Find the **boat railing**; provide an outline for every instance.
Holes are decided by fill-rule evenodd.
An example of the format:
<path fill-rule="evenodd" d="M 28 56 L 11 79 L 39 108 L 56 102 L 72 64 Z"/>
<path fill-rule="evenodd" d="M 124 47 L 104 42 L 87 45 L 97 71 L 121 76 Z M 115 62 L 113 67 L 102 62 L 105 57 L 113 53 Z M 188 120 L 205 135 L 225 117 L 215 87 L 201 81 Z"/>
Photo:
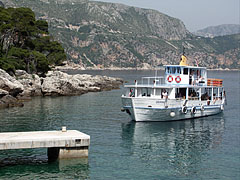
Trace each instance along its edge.
<path fill-rule="evenodd" d="M 165 80 L 164 76 L 155 76 L 153 77 L 142 77 L 142 85 L 160 85 L 165 84 Z"/>
<path fill-rule="evenodd" d="M 199 100 L 199 97 L 189 97 L 188 100 Z"/>
<path fill-rule="evenodd" d="M 218 79 L 208 78 L 207 81 L 207 85 L 210 86 L 222 87 L 223 81 L 222 79 Z"/>

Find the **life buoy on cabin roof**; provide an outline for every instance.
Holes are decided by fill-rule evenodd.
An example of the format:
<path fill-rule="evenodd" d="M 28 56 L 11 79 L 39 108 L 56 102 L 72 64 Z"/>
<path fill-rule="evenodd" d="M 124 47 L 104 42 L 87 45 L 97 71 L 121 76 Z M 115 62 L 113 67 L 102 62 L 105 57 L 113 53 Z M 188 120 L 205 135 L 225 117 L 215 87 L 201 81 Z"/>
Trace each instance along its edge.
<path fill-rule="evenodd" d="M 181 82 L 181 77 L 179 76 L 178 75 L 175 79 L 176 82 L 179 83 Z"/>
<path fill-rule="evenodd" d="M 167 79 L 169 81 L 167 82 L 172 82 L 173 80 L 173 78 L 170 74 Z"/>

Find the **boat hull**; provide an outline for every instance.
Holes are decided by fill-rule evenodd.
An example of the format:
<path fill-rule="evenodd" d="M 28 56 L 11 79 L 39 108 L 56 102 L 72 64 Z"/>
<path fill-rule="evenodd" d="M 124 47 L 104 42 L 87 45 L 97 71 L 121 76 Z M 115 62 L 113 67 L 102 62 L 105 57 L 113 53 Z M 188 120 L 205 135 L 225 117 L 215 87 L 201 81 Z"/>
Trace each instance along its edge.
<path fill-rule="evenodd" d="M 186 113 L 184 113 L 182 112 L 182 108 L 168 109 L 169 108 L 163 109 L 149 109 L 135 108 L 135 118 L 132 120 L 139 121 L 171 121 L 182 120 L 187 119 L 198 118 L 206 116 L 214 115 L 219 113 L 222 112 L 221 108 L 219 107 L 205 107 L 205 109 L 203 111 L 196 107 L 196 109 L 195 113 L 192 113 L 191 111 L 192 107 L 188 107 L 188 109 Z"/>
<path fill-rule="evenodd" d="M 123 106 L 123 109 L 130 115 L 131 119 L 138 122 L 151 121 L 173 121 L 189 119 L 197 118 L 214 115 L 222 112 L 224 108 L 223 104 L 214 105 L 194 106 L 188 106 L 184 109 L 184 111 L 182 106 L 176 107 L 157 108 L 151 107 L 140 107 L 130 101 L 129 101 L 127 105 Z"/>

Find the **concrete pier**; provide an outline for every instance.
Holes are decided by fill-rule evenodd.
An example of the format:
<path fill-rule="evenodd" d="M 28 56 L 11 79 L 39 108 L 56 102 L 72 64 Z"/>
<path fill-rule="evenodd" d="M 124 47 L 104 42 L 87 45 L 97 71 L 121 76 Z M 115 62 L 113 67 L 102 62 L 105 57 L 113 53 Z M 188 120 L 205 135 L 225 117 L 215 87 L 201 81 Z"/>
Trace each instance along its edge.
<path fill-rule="evenodd" d="M 14 132 L 0 133 L 0 150 L 17 149 L 40 148 L 48 148 L 48 157 L 50 160 L 57 159 L 73 158 L 88 157 L 88 150 L 90 143 L 90 136 L 75 130 L 67 130 L 62 131 L 46 131 L 24 132 Z"/>

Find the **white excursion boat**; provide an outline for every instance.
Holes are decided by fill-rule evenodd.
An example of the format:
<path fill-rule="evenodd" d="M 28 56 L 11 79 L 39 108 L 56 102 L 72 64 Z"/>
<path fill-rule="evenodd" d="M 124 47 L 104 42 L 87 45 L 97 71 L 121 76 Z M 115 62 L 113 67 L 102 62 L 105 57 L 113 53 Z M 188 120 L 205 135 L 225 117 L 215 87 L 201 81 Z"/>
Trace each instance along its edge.
<path fill-rule="evenodd" d="M 165 74 L 163 77 L 159 76 L 151 77 L 143 77 L 140 85 L 135 79 L 135 84 L 131 85 L 126 85 L 124 86 L 127 90 L 125 95 L 122 95 L 122 111 L 126 111 L 134 121 L 171 121 L 202 117 L 217 114 L 223 111 L 226 99 L 225 92 L 223 86 L 223 79 L 211 79 L 207 78 L 207 69 L 203 67 L 188 66 L 186 56 L 182 54 L 180 65 L 165 65 Z"/>

